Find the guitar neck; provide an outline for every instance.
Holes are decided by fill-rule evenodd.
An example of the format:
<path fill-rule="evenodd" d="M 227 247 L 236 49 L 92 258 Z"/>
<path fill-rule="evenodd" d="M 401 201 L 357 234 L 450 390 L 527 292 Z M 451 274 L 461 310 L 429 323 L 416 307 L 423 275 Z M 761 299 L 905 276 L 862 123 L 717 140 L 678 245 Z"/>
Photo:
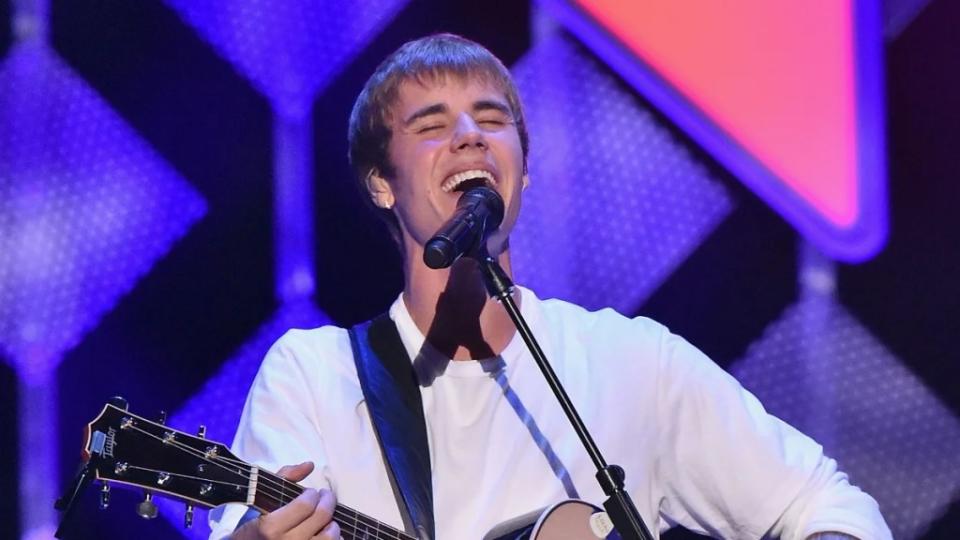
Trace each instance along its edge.
<path fill-rule="evenodd" d="M 394 540 L 417 540 L 409 535 L 345 505 L 338 504 L 334 511 L 334 520 L 340 525 L 342 537 L 347 540 L 360 539 L 379 540 L 383 539 Z M 250 481 L 253 488 L 254 507 L 263 512 L 271 512 L 290 502 L 303 492 L 304 488 L 275 474 L 262 471 L 258 471 L 256 477 Z"/>

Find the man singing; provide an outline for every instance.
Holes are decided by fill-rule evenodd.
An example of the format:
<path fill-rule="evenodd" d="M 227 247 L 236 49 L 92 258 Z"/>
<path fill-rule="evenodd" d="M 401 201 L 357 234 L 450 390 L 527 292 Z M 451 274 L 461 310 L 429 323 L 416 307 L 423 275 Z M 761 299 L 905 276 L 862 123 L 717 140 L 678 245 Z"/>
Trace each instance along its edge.
<path fill-rule="evenodd" d="M 487 242 L 488 250 L 510 274 L 509 236 L 519 214 L 527 177 L 528 138 L 519 96 L 507 68 L 484 47 L 463 38 L 442 33 L 407 43 L 382 62 L 353 105 L 349 130 L 350 158 L 363 192 L 390 225 L 403 254 L 404 289 L 388 311 L 416 374 L 426 424 L 437 540 L 478 538 L 499 522 L 567 498 L 580 498 L 599 505 L 606 498 L 593 476 L 597 472 L 502 306 L 488 298 L 476 261 L 464 256 L 447 269 L 432 270 L 423 263 L 424 244 L 450 219 L 464 190 L 484 184 L 504 199 L 504 220 Z M 653 535 L 676 524 L 719 538 L 831 538 L 888 539 L 891 535 L 873 498 L 854 487 L 815 441 L 766 413 L 759 402 L 697 349 L 649 318 L 627 318 L 609 309 L 592 313 L 564 301 L 539 299 L 534 292 L 518 286 L 513 296 L 605 457 L 626 469 L 626 489 Z M 404 523 L 361 388 L 348 331 L 333 326 L 288 332 L 268 352 L 249 394 L 234 443 L 237 455 L 311 488 L 282 508 L 253 520 L 245 507 L 223 507 L 211 513 L 212 538 L 337 538 L 345 529 L 332 518 L 336 500 L 400 529 Z"/>

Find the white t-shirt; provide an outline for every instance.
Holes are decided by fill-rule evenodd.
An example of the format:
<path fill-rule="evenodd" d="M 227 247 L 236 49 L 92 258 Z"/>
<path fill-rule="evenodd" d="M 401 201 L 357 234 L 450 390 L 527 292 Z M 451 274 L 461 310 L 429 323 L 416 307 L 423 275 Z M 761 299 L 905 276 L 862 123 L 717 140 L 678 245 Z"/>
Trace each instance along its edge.
<path fill-rule="evenodd" d="M 627 488 L 646 524 L 655 533 L 676 524 L 721 538 L 759 538 L 768 532 L 792 540 L 822 531 L 839 531 L 865 540 L 891 538 L 874 500 L 847 481 L 817 443 L 766 412 L 757 400 L 702 353 L 658 323 L 642 317 L 629 319 L 609 309 L 592 312 L 559 300 L 540 301 L 530 290 L 521 289 L 521 310 L 607 461 L 625 468 Z M 595 469 L 518 334 L 498 357 L 479 361 L 449 361 L 428 347 L 400 297 L 389 310 L 420 379 L 430 452 L 437 540 L 479 538 L 497 523 L 575 495 L 600 506 L 605 498 L 594 477 Z M 250 391 L 232 449 L 240 457 L 270 470 L 309 460 L 318 466 L 302 485 L 333 488 L 339 502 L 401 529 L 402 522 L 358 381 L 348 331 L 331 326 L 287 332 L 269 351 Z M 210 514 L 213 540 L 232 532 L 247 508 L 230 505 Z"/>

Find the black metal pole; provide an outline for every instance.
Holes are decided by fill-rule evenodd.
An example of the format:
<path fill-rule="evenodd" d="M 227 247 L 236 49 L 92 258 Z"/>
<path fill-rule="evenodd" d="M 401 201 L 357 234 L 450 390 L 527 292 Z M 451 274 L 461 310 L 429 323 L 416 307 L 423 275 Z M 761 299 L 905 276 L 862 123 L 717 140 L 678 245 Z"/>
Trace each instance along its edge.
<path fill-rule="evenodd" d="M 72 483 L 65 493 L 56 501 L 54 506 L 56 510 L 62 512 L 61 521 L 54 535 L 55 538 L 63 538 L 63 536 L 70 525 L 78 497 L 91 482 L 93 479 L 92 470 L 88 463 L 84 463 L 81 467 Z"/>
<path fill-rule="evenodd" d="M 621 467 L 607 464 L 535 338 L 512 297 L 514 285 L 497 261 L 488 254 L 484 246 L 485 242 L 481 242 L 478 250 L 471 254 L 479 263 L 488 293 L 503 305 L 516 327 L 552 390 L 597 469 L 596 477 L 601 487 L 608 498 L 604 503 L 604 507 L 616 530 L 623 540 L 652 540 L 653 538 L 628 494 L 624 489 L 625 473 Z"/>

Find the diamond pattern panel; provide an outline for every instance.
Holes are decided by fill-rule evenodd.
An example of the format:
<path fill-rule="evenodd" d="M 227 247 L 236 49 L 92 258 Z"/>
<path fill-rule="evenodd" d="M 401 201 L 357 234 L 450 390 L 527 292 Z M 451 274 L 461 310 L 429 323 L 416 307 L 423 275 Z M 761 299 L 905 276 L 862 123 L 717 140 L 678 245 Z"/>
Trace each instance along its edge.
<path fill-rule="evenodd" d="M 206 211 L 205 201 L 164 159 L 153 151 L 101 98 L 49 50 L 41 46 L 23 45 L 15 47 L 0 69 L 0 118 L 4 118 L 4 129 L 0 130 L 0 283 L 0 343 L 17 362 L 27 377 L 46 374 L 63 352 L 74 346 Z"/>
<path fill-rule="evenodd" d="M 167 0 L 167 4 L 173 8 L 263 93 L 272 100 L 276 109 L 297 116 L 307 112 L 317 92 L 347 64 L 354 56 L 406 4 L 408 0 L 360 0 L 349 3 L 333 0 Z"/>
<path fill-rule="evenodd" d="M 230 360 L 224 363 L 220 371 L 207 382 L 204 387 L 171 417 L 170 425 L 189 433 L 195 433 L 200 424 L 208 426 L 207 438 L 227 444 L 231 443 L 244 405 L 246 396 L 264 356 L 272 344 L 290 328 L 311 328 L 332 323 L 309 299 L 286 304 L 245 343 Z M 185 537 L 199 540 L 208 538 L 210 532 L 206 519 L 206 510 L 197 508 L 194 527 L 183 530 Z M 163 516 L 178 526 L 183 523 L 184 508 L 182 504 L 163 499 L 158 505 Z"/>
<path fill-rule="evenodd" d="M 960 494 L 960 421 L 924 384 L 838 303 L 828 298 L 809 297 L 790 307 L 731 368 L 735 376 L 765 404 L 769 411 L 818 440 L 855 482 L 877 499 L 896 539 L 916 539 Z"/>
<path fill-rule="evenodd" d="M 912 21 L 920 14 L 929 3 L 930 0 L 884 0 L 883 5 L 884 27 L 884 34 L 886 39 L 890 40 L 894 39 L 909 26 Z"/>
<path fill-rule="evenodd" d="M 524 208 L 512 239 L 514 267 L 519 281 L 533 287 L 543 296 L 564 298 L 592 309 L 609 306 L 631 314 L 731 211 L 734 205 L 723 187 L 666 127 L 608 71 L 565 34 L 559 33 L 537 44 L 516 64 L 513 71 L 525 103 L 531 143 L 529 162 L 531 185 L 524 196 Z"/>

